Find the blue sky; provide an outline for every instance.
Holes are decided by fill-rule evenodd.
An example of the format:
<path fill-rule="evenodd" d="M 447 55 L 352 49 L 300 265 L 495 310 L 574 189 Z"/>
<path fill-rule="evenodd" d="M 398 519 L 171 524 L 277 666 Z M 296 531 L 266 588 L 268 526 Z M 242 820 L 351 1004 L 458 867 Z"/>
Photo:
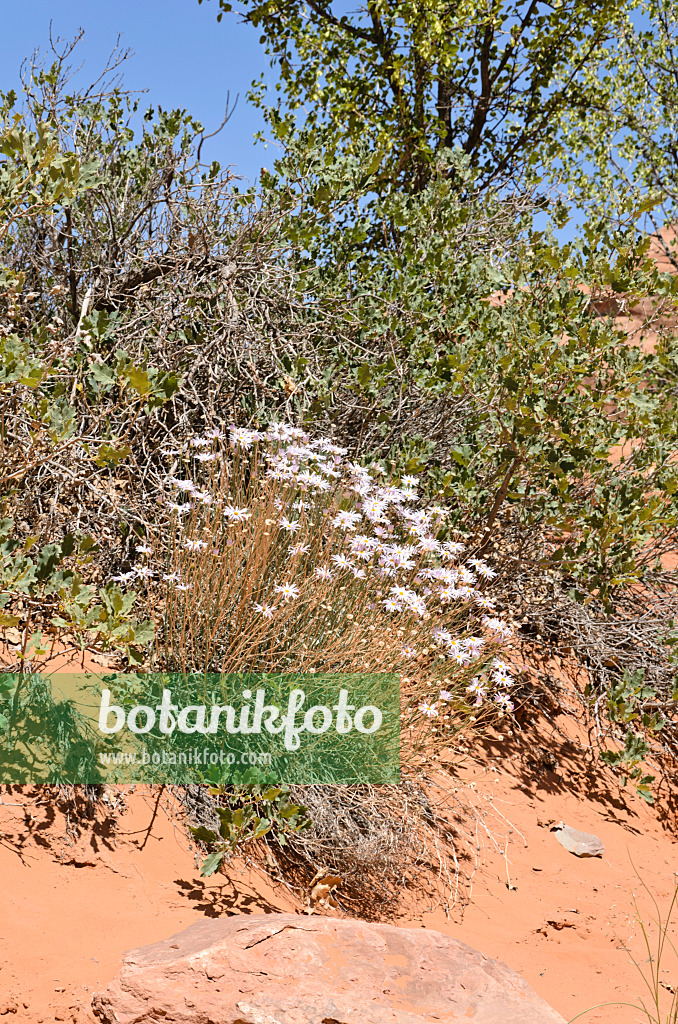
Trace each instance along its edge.
<path fill-rule="evenodd" d="M 82 0 L 22 0 L 17 4 L 4 4 L 2 32 L 0 38 L 0 90 L 18 89 L 20 63 L 36 49 L 49 52 L 49 28 L 51 20 L 53 37 L 72 38 L 81 27 L 86 35 L 73 56 L 74 66 L 85 63 L 78 79 L 83 82 L 96 78 L 121 33 L 121 44 L 136 53 L 125 65 L 125 85 L 133 90 L 149 89 L 141 105 L 161 105 L 163 109 L 186 108 L 211 131 L 222 122 L 228 90 L 232 101 L 240 93 L 236 111 L 220 135 L 204 144 L 202 159 L 215 159 L 253 181 L 262 166 L 271 166 L 274 155 L 261 144 L 254 144 L 253 134 L 264 127 L 259 112 L 247 104 L 245 95 L 252 80 L 262 72 L 270 73 L 258 31 L 240 23 L 236 14 L 227 15 L 217 24 L 218 5 L 215 0 L 198 5 L 197 0 L 117 0 L 113 3 Z"/>

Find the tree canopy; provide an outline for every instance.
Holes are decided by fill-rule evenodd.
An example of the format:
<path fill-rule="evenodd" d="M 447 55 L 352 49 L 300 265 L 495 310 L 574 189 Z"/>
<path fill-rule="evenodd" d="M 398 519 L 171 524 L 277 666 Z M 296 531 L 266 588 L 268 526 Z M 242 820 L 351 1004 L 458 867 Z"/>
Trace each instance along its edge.
<path fill-rule="evenodd" d="M 325 123 L 331 127 L 332 146 L 351 151 L 358 140 L 367 140 L 372 150 L 382 154 L 380 176 L 402 188 L 422 188 L 439 149 L 459 147 L 478 171 L 478 183 L 487 186 L 525 178 L 525 172 L 551 159 L 557 151 L 561 119 L 569 112 L 591 102 L 589 70 L 618 36 L 627 5 L 619 0 L 467 0 L 453 5 L 442 0 L 368 0 L 353 12 L 333 0 L 243 0 L 242 17 L 262 31 L 261 39 L 279 76 L 279 101 L 270 108 L 270 119 L 293 118 L 301 109 L 306 130 Z M 220 15 L 232 10 L 231 0 L 219 0 Z"/>

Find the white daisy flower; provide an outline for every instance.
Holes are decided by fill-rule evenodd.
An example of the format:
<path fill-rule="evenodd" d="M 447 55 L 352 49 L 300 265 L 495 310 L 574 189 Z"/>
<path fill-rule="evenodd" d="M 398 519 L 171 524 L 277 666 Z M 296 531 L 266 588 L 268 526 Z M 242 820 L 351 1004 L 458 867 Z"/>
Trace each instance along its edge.
<path fill-rule="evenodd" d="M 190 511 L 193 506 L 189 503 L 179 503 L 173 502 L 169 504 L 170 510 L 175 511 L 180 515 L 183 515 Z"/>
<path fill-rule="evenodd" d="M 343 511 L 343 510 L 338 512 L 332 521 L 332 526 L 338 528 L 351 531 L 355 530 L 357 523 L 363 518 L 359 512 Z"/>
<path fill-rule="evenodd" d="M 453 640 L 453 635 L 447 630 L 441 627 L 437 627 L 432 630 L 432 637 L 435 642 L 440 645 L 449 645 Z"/>
<path fill-rule="evenodd" d="M 150 567 L 146 566 L 138 566 L 134 568 L 134 573 L 137 578 L 150 578 L 155 575 L 154 571 Z"/>
<path fill-rule="evenodd" d="M 298 532 L 301 528 L 301 524 L 297 521 L 291 521 L 287 516 L 283 516 L 279 522 L 279 523 L 284 530 L 290 533 Z"/>
<path fill-rule="evenodd" d="M 370 561 L 372 556 L 372 552 L 368 549 L 362 549 L 358 550 L 352 550 L 352 554 L 357 558 L 362 561 L 366 562 Z"/>
<path fill-rule="evenodd" d="M 506 624 L 497 618 L 490 618 L 487 616 L 483 616 L 482 623 L 484 625 L 489 629 L 498 634 L 502 639 L 506 639 L 512 636 L 512 631 Z"/>
<path fill-rule="evenodd" d="M 135 578 L 137 574 L 134 569 L 125 573 L 120 573 L 116 575 L 110 577 L 111 581 L 118 583 L 126 583 L 130 581 Z"/>
<path fill-rule="evenodd" d="M 262 615 L 263 618 L 267 619 L 271 619 L 276 609 L 275 606 L 264 604 L 255 603 L 254 607 L 256 612 Z"/>
<path fill-rule="evenodd" d="M 175 477 L 169 477 L 169 482 L 173 484 L 178 490 L 186 492 L 193 493 L 196 491 L 195 485 L 192 481 L 188 480 L 179 479 Z"/>
<path fill-rule="evenodd" d="M 466 688 L 469 693 L 476 698 L 474 703 L 477 707 L 482 704 L 483 700 L 487 693 L 487 687 L 483 685 L 480 679 L 478 678 L 472 680 L 471 684 Z"/>
<path fill-rule="evenodd" d="M 491 580 L 497 577 L 497 572 L 487 565 L 477 567 L 478 574 L 485 579 Z"/>
<path fill-rule="evenodd" d="M 466 641 L 467 649 L 472 656 L 477 656 L 486 642 L 484 637 L 471 636 Z"/>
<path fill-rule="evenodd" d="M 508 694 L 502 693 L 498 694 L 494 697 L 494 701 L 505 711 L 514 711 L 514 705 L 510 698 Z"/>
<path fill-rule="evenodd" d="M 373 500 L 374 501 L 365 502 L 362 507 L 365 515 L 368 520 L 373 523 L 385 523 L 387 520 L 385 513 L 386 506 L 384 502 Z"/>
<path fill-rule="evenodd" d="M 512 676 L 503 671 L 494 670 L 492 678 L 496 684 L 506 687 L 510 687 L 514 684 L 514 680 Z"/>
<path fill-rule="evenodd" d="M 245 507 L 240 508 L 230 504 L 225 506 L 224 507 L 224 514 L 231 522 L 243 522 L 251 518 L 252 513 Z"/>
<path fill-rule="evenodd" d="M 261 438 L 262 435 L 259 432 L 242 428 L 236 428 L 232 427 L 230 430 L 230 441 L 233 446 L 245 449 L 251 448 L 253 443 Z"/>
<path fill-rule="evenodd" d="M 183 544 L 184 548 L 190 551 L 198 551 L 206 548 L 207 546 L 206 542 L 199 540 L 193 540 L 189 539 Z"/>
<path fill-rule="evenodd" d="M 464 543 L 448 541 L 443 543 L 442 548 L 443 549 L 442 553 L 447 557 L 454 557 L 464 550 Z"/>

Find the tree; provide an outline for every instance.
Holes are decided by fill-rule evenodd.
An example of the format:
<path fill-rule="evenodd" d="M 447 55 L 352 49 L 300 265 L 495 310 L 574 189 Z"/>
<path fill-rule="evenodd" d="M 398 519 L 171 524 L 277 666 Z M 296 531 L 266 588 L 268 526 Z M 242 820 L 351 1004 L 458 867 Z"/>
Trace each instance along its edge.
<path fill-rule="evenodd" d="M 423 188 L 439 149 L 459 147 L 479 172 L 475 182 L 480 188 L 526 177 L 525 172 L 550 161 L 557 149 L 557 132 L 562 113 L 582 103 L 581 80 L 585 70 L 596 65 L 603 43 L 614 38 L 625 4 L 617 0 L 466 0 L 453 4 L 443 0 L 368 0 L 350 15 L 334 0 L 243 0 L 243 19 L 261 30 L 261 39 L 279 75 L 280 101 L 267 112 L 274 128 L 283 118 L 293 122 L 297 111 L 303 107 L 305 129 L 330 124 L 331 146 L 351 152 L 360 139 L 382 156 L 379 181 L 410 190 Z M 219 0 L 219 18 L 233 6 L 230 0 Z M 264 104 L 263 90 L 254 88 L 256 102 Z"/>
<path fill-rule="evenodd" d="M 615 221 L 625 197 L 645 206 L 647 228 L 657 235 L 662 224 L 675 224 L 678 218 L 678 12 L 671 0 L 636 0 L 620 18 L 617 37 L 599 51 L 597 63 L 586 68 L 582 76 L 580 101 L 562 113 L 563 142 L 562 153 L 564 177 L 568 185 L 571 199 L 580 206 L 595 211 Z M 677 270 L 678 260 L 667 241 L 659 239 Z"/>
<path fill-rule="evenodd" d="M 675 529 L 677 480 L 672 460 L 678 446 L 672 393 L 676 379 L 675 341 L 668 335 L 652 354 L 630 344 L 621 326 L 597 312 L 600 299 L 616 294 L 662 294 L 669 309 L 677 284 L 660 276 L 646 257 L 647 243 L 634 232 L 635 209 L 628 210 L 625 230 L 613 231 L 605 220 L 587 222 L 578 241 L 565 245 L 533 226 L 535 205 L 529 196 L 507 196 L 488 189 L 474 190 L 474 170 L 453 155 L 454 184 L 444 161 L 418 194 L 392 193 L 365 204 L 372 183 L 364 174 L 370 157 L 330 159 L 324 149 L 312 160 L 302 132 L 274 174 L 263 178 L 266 190 L 296 189 L 300 202 L 284 228 L 296 239 L 292 250 L 299 281 L 320 307 L 334 311 L 327 334 L 313 347 L 293 339 L 289 348 L 301 412 L 327 416 L 360 451 L 395 460 L 403 472 L 428 474 L 429 483 L 452 503 L 461 528 L 473 526 L 479 545 L 510 535 L 521 559 L 558 565 L 578 587 L 609 597 L 648 566 L 651 540 Z M 634 439 L 633 448 L 616 464 L 608 454 Z M 374 243 L 373 225 L 389 225 L 379 244 Z M 328 369 L 319 379 L 317 363 Z M 463 198 L 455 185 L 463 180 Z"/>

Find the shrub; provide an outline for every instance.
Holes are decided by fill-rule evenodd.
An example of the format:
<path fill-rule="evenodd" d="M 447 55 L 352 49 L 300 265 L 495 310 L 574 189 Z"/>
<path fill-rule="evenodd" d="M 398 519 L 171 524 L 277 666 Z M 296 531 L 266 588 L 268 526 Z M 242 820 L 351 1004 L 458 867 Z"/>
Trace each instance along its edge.
<path fill-rule="evenodd" d="M 70 530 L 65 527 L 58 503 L 60 491 L 69 491 L 72 480 L 96 495 L 98 503 L 113 505 L 106 473 L 129 454 L 134 425 L 175 391 L 177 378 L 134 362 L 119 350 L 112 359 L 91 364 L 84 385 L 79 372 L 84 346 L 80 320 L 68 340 L 61 339 L 63 323 L 35 310 L 38 295 L 26 289 L 26 274 L 0 263 L 0 502 L 4 516 L 0 523 L 0 625 L 17 646 L 17 657 L 22 673 L 25 663 L 41 658 L 60 634 L 67 634 L 79 649 L 93 638 L 138 660 L 140 648 L 153 638 L 151 623 L 137 621 L 131 612 L 136 598 L 113 585 L 99 587 L 82 579 L 99 548 L 96 540 L 78 528 L 82 519 L 91 519 L 87 511 L 80 509 Z M 18 116 L 10 116 L 11 101 L 0 104 L 0 151 L 5 158 L 0 167 L 0 260 L 9 256 L 23 232 L 60 206 L 66 211 L 96 185 L 96 161 L 81 162 L 73 152 L 62 152 L 52 129 L 41 121 L 32 132 Z M 18 515 L 33 520 L 14 523 Z"/>
<path fill-rule="evenodd" d="M 345 450 L 325 439 L 312 439 L 299 428 L 272 423 L 266 430 L 231 429 L 228 448 L 220 430 L 211 430 L 168 454 L 174 465 L 182 464 L 182 475 L 168 474 L 168 518 L 140 549 L 141 563 L 114 578 L 117 583 L 146 580 L 149 601 L 162 613 L 163 623 L 156 654 L 162 669 L 177 671 L 278 672 L 387 672 L 400 674 L 410 749 L 448 742 L 461 728 L 492 713 L 502 714 L 513 708 L 508 691 L 513 681 L 506 666 L 497 656 L 513 631 L 496 617 L 487 587 L 495 572 L 481 559 L 459 562 L 464 545 L 449 527 L 445 509 L 420 503 L 416 478 L 385 479 L 384 467 L 345 461 Z"/>

